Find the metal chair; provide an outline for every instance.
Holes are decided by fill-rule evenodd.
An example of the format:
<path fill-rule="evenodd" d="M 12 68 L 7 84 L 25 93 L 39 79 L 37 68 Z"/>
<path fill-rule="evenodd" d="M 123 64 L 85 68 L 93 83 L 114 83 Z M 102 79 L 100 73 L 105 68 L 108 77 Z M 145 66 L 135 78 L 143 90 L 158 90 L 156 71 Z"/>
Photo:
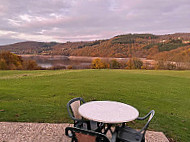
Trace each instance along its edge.
<path fill-rule="evenodd" d="M 70 139 L 71 137 L 71 142 L 117 142 L 115 141 L 116 139 L 116 133 L 113 135 L 111 140 L 110 140 L 106 137 L 107 136 L 101 133 L 89 130 L 86 130 L 74 127 L 66 127 L 65 131 L 65 135 L 69 137 Z"/>
<path fill-rule="evenodd" d="M 119 127 L 116 128 L 117 134 L 117 140 L 115 141 L 120 142 L 145 142 L 145 134 L 150 122 L 153 117 L 155 113 L 154 109 L 153 111 L 152 109 L 146 116 L 142 117 L 138 117 L 137 120 L 144 120 L 149 117 L 148 121 L 144 127 L 139 131 L 136 130 L 124 125 L 123 123 L 123 126 Z"/>
<path fill-rule="evenodd" d="M 67 110 L 70 117 L 74 122 L 74 127 L 87 129 L 90 130 L 94 130 L 100 132 L 103 127 L 104 124 L 103 123 L 99 123 L 94 121 L 90 121 L 84 120 L 80 114 L 79 115 L 78 108 L 79 108 L 81 104 L 85 103 L 84 99 L 80 97 L 72 99 L 67 103 Z"/>

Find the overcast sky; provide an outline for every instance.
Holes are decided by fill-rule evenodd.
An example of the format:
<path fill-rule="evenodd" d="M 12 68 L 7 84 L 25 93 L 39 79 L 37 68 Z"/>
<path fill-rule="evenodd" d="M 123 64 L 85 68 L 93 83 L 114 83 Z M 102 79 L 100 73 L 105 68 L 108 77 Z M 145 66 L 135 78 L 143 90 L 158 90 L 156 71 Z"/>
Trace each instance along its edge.
<path fill-rule="evenodd" d="M 0 0 L 0 45 L 18 42 L 21 41 L 55 41 L 59 42 L 74 41 L 83 41 L 109 38 L 119 34 L 136 33 L 148 33 L 161 34 L 181 32 L 190 32 L 190 0 Z"/>

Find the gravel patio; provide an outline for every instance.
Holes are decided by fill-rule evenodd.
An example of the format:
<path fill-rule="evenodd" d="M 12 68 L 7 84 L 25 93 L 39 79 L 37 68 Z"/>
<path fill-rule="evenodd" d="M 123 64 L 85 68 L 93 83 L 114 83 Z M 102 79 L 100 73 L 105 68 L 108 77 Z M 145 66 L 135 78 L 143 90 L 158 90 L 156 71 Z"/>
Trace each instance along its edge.
<path fill-rule="evenodd" d="M 72 126 L 72 124 L 65 123 L 61 124 L 40 123 L 30 123 L 10 122 L 0 122 L 0 142 L 70 142 L 70 141 L 65 135 L 65 127 L 70 126 Z M 165 135 L 161 132 L 147 131 L 146 136 L 147 142 L 169 142 Z"/>

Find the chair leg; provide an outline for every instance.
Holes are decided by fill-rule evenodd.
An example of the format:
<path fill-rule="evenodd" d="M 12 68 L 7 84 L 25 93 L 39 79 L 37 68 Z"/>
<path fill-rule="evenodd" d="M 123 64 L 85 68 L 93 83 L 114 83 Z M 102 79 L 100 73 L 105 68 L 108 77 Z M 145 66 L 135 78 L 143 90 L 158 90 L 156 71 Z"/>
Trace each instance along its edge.
<path fill-rule="evenodd" d="M 116 142 L 122 142 L 117 138 L 116 138 Z"/>
<path fill-rule="evenodd" d="M 141 142 L 145 142 L 145 138 L 144 137 L 141 141 Z"/>
<path fill-rule="evenodd" d="M 87 123 L 87 129 L 90 130 L 91 130 L 91 126 L 90 121 L 85 122 Z"/>

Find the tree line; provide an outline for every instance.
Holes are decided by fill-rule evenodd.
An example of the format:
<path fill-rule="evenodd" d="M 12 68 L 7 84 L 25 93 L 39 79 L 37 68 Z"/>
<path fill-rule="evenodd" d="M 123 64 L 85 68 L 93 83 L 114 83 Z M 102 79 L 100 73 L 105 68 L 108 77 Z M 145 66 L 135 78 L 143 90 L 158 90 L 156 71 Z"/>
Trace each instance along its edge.
<path fill-rule="evenodd" d="M 118 60 L 114 59 L 110 61 L 104 61 L 99 58 L 92 60 L 91 67 L 93 69 L 138 69 L 155 70 L 181 70 L 190 69 L 190 63 L 188 62 L 175 62 L 160 60 L 154 62 L 156 63 L 152 64 L 145 62 L 141 61 L 141 59 L 137 58 L 131 58 L 126 62 L 116 61 Z"/>
<path fill-rule="evenodd" d="M 22 57 L 12 53 L 8 51 L 1 51 L 0 54 L 0 70 L 34 70 L 41 69 L 34 60 L 23 60 Z"/>
<path fill-rule="evenodd" d="M 93 69 L 108 69 L 106 68 L 115 69 L 141 69 L 143 65 L 143 63 L 140 59 L 136 58 L 132 58 L 127 61 L 126 63 L 124 62 L 120 62 L 115 59 L 114 59 L 110 61 L 103 61 L 99 58 L 96 58 L 98 59 L 94 59 L 92 62 L 91 67 Z"/>
<path fill-rule="evenodd" d="M 176 54 L 179 56 L 174 57 L 179 57 L 183 62 L 175 62 L 175 61 L 180 59 L 176 59 L 172 56 L 166 55 L 160 55 L 157 60 L 154 64 L 149 64 L 151 63 L 144 62 L 140 59 L 135 57 L 129 58 L 130 59 L 126 62 L 122 61 L 119 61 L 115 59 L 111 60 L 102 60 L 99 58 L 93 59 L 90 68 L 95 69 L 146 69 L 148 70 L 153 69 L 157 70 L 158 69 L 173 70 L 177 70 L 190 69 L 190 49 L 188 48 L 184 48 L 183 52 L 179 52 L 180 48 L 172 51 L 171 50 L 172 54 Z M 32 70 L 47 69 L 45 68 L 39 67 L 36 62 L 37 61 L 26 59 L 28 60 L 24 60 L 22 57 L 12 53 L 8 51 L 3 51 L 1 52 L 0 53 L 0 70 Z M 76 69 L 71 65 L 67 67 L 55 67 L 47 68 L 48 70 L 67 69 Z M 171 58 L 170 62 L 163 57 L 168 56 L 169 60 Z M 155 47 L 155 51 L 153 50 L 152 52 L 156 52 L 157 50 Z"/>

